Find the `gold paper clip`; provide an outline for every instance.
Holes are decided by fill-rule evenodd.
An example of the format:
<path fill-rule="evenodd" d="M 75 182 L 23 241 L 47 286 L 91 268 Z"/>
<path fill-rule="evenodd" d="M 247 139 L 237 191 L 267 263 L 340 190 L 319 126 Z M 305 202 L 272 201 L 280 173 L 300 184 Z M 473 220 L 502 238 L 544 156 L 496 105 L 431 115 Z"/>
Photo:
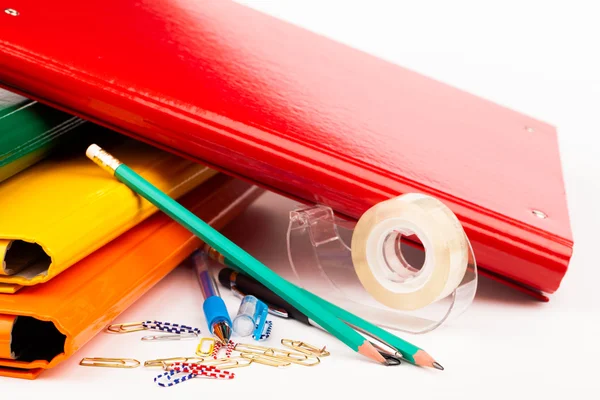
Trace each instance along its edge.
<path fill-rule="evenodd" d="M 238 368 L 249 366 L 252 362 L 252 360 L 244 359 L 240 357 L 232 357 L 228 358 L 212 359 L 208 360 L 199 362 L 194 362 L 194 364 L 198 364 L 201 366 L 217 366 L 220 370 Z M 163 359 L 164 370 L 168 370 L 172 369 L 171 364 L 175 362 L 185 362 L 189 363 L 192 358 L 188 358 L 187 361 L 184 361 L 180 358 L 176 360 L 168 363 Z M 158 360 L 150 360 L 153 362 L 153 366 L 158 365 Z M 183 360 L 187 360 L 184 357 Z"/>
<path fill-rule="evenodd" d="M 206 338 L 206 337 L 201 339 L 196 349 L 196 355 L 203 357 L 207 357 L 211 356 L 211 355 L 214 350 L 215 344 L 216 342 L 214 338 Z M 207 351 L 202 351 L 203 345 L 205 343 L 210 343 L 210 345 Z"/>
<path fill-rule="evenodd" d="M 246 367 L 250 365 L 253 361 L 254 360 L 244 358 L 239 356 L 237 357 L 232 357 L 227 360 L 234 361 L 235 361 L 235 364 L 229 365 L 225 364 L 221 364 L 219 365 L 219 369 L 228 369 Z"/>
<path fill-rule="evenodd" d="M 144 361 L 144 367 L 161 367 L 165 368 L 168 365 L 176 362 L 199 363 L 205 360 L 202 358 L 198 358 L 194 357 L 190 358 L 184 357 L 175 357 L 171 358 L 159 359 Z"/>
<path fill-rule="evenodd" d="M 278 357 L 255 353 L 241 353 L 240 356 L 247 359 L 252 360 L 252 362 L 275 367 L 285 367 L 291 365 L 291 362 L 280 359 Z"/>
<path fill-rule="evenodd" d="M 167 341 L 188 340 L 198 338 L 198 334 L 194 333 L 183 333 L 181 334 L 175 334 L 157 335 L 153 335 L 145 336 L 140 339 L 143 341 Z"/>
<path fill-rule="evenodd" d="M 281 339 L 281 344 L 298 352 L 309 355 L 320 357 L 325 357 L 330 355 L 324 346 L 322 349 L 320 349 L 305 342 L 288 339 Z"/>
<path fill-rule="evenodd" d="M 276 358 L 296 364 L 306 366 L 314 366 L 320 364 L 320 359 L 314 355 L 310 355 L 293 352 L 286 350 L 272 348 L 267 353 L 266 351 L 265 355 L 270 356 L 276 357 Z"/>
<path fill-rule="evenodd" d="M 223 365 L 227 365 L 225 364 L 231 363 L 231 358 L 220 358 L 216 359 L 210 359 L 206 360 L 199 364 L 203 365 L 210 366 L 209 365 L 221 367 Z"/>
<path fill-rule="evenodd" d="M 297 352 L 287 350 L 287 349 L 270 348 L 270 349 L 263 354 L 276 357 L 282 357 L 293 358 L 299 361 L 302 361 L 308 359 L 309 355 Z M 309 357 L 313 357 L 315 356 L 311 356 Z"/>
<path fill-rule="evenodd" d="M 234 351 L 235 350 L 241 353 L 254 354 L 264 354 L 272 349 L 270 348 L 257 345 L 241 343 L 237 343 L 234 347 Z"/>
<path fill-rule="evenodd" d="M 319 365 L 320 361 L 319 357 L 313 356 L 307 357 L 304 359 L 300 359 L 292 357 L 294 356 L 288 355 L 289 356 L 281 355 L 276 355 L 273 357 L 275 357 L 284 361 L 288 361 L 288 362 L 304 366 L 314 366 Z M 315 361 L 310 361 L 313 360 Z"/>
<path fill-rule="evenodd" d="M 143 322 L 133 322 L 131 323 L 127 323 L 113 324 L 109 325 L 107 329 L 109 332 L 116 333 L 126 333 L 140 331 L 145 330 L 147 329 L 143 326 Z"/>
<path fill-rule="evenodd" d="M 80 361 L 79 365 L 84 366 L 104 367 L 117 368 L 135 368 L 139 366 L 140 362 L 136 360 L 132 359 L 105 358 L 84 358 Z"/>
<path fill-rule="evenodd" d="M 222 370 L 227 369 L 239 368 L 249 366 L 252 362 L 252 360 L 239 357 L 232 357 L 230 358 L 221 358 L 214 360 L 208 360 L 200 364 L 208 366 L 210 365 L 218 367 L 217 368 Z"/>
<path fill-rule="evenodd" d="M 187 357 L 184 362 L 189 363 L 195 364 L 199 364 L 205 362 L 205 358 L 199 357 Z"/>

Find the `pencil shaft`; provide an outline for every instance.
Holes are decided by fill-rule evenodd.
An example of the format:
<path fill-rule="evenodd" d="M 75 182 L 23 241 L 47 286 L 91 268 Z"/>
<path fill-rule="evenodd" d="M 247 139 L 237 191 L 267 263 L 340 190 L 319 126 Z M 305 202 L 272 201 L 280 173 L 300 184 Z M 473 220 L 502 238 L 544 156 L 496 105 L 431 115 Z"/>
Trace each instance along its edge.
<path fill-rule="evenodd" d="M 370 351 L 370 346 L 360 334 L 329 312 L 298 288 L 275 273 L 207 224 L 177 202 L 155 187 L 126 165 L 122 164 L 115 169 L 115 177 L 146 199 L 154 205 L 229 259 L 244 272 L 263 284 L 271 290 L 308 316 L 330 333 L 354 350 L 371 358 L 376 358 Z"/>

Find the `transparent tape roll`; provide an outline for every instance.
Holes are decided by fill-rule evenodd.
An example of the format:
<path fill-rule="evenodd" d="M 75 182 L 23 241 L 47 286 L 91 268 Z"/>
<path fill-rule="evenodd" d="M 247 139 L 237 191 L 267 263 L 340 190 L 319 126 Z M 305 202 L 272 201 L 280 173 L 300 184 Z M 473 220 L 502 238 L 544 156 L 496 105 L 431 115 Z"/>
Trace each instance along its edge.
<path fill-rule="evenodd" d="M 320 205 L 298 208 L 290 212 L 290 220 L 287 234 L 288 254 L 296 283 L 322 297 L 380 326 L 412 333 L 428 332 L 464 312 L 473 300 L 477 286 L 477 270 L 475 258 L 469 241 L 459 221 L 449 208 L 436 198 L 422 194 L 410 193 L 377 204 L 365 212 L 356 223 L 335 217 L 331 208 Z"/>

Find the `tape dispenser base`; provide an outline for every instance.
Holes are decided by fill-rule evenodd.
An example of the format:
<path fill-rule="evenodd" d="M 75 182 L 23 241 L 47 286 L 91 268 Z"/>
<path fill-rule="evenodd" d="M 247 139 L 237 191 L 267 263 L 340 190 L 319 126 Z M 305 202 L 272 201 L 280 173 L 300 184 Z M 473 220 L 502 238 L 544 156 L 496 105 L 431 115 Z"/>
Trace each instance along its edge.
<path fill-rule="evenodd" d="M 471 246 L 456 217 L 439 200 L 420 194 L 408 194 L 380 203 L 369 210 L 356 222 L 337 218 L 331 208 L 321 205 L 299 207 L 291 211 L 287 235 L 287 248 L 294 279 L 298 285 L 382 327 L 414 334 L 429 332 L 463 313 L 473 301 L 477 286 L 477 266 Z"/>

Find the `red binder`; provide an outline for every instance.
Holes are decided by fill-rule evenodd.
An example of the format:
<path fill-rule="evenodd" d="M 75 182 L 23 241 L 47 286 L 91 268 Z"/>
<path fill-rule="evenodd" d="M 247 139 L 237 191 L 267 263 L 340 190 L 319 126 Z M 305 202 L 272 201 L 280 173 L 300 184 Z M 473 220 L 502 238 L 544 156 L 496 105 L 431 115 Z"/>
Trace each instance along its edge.
<path fill-rule="evenodd" d="M 43 1 L 19 2 L 13 12 L 0 15 L 0 85 L 54 106 L 301 201 L 327 204 L 341 215 L 356 219 L 374 203 L 407 192 L 423 192 L 440 198 L 458 215 L 472 242 L 479 266 L 493 276 L 544 298 L 558 288 L 567 269 L 573 245 L 556 134 L 552 126 L 232 2 L 181 0 L 106 0 L 102 2 L 56 0 L 50 8 Z"/>

